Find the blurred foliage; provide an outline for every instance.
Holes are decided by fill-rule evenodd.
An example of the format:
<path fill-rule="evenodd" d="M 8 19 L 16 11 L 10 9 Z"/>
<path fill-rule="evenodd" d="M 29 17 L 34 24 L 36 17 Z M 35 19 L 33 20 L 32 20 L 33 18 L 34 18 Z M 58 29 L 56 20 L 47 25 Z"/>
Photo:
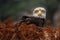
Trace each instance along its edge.
<path fill-rule="evenodd" d="M 51 19 L 54 13 L 57 9 L 59 4 L 60 4 L 60 0 L 0 0 L 0 20 L 2 21 L 8 17 L 13 16 L 17 17 L 21 16 L 21 14 L 20 16 L 21 12 L 27 11 L 39 6 L 42 6 L 46 8 L 47 10 L 47 19 Z M 50 16 L 49 17 L 49 15 L 50 15 Z"/>

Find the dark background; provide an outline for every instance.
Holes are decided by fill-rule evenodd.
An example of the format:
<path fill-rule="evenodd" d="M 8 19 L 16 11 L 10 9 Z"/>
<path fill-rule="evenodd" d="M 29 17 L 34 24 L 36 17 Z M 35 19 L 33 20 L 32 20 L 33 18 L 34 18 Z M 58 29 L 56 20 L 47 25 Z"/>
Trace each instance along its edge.
<path fill-rule="evenodd" d="M 37 7 L 41 6 L 46 8 L 47 12 L 47 19 L 52 21 L 54 13 L 57 11 L 60 5 L 60 0 L 0 0 L 0 21 L 3 21 L 7 18 L 11 17 L 15 20 L 22 16 L 24 12 L 25 14 L 25 12 L 28 13 L 32 13 L 33 9 L 36 7 Z"/>

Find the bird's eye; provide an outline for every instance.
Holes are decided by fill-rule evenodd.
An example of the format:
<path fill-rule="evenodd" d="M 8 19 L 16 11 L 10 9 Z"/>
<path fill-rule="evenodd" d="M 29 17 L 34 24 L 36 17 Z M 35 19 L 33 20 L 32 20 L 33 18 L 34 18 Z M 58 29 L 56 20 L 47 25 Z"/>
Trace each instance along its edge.
<path fill-rule="evenodd" d="M 44 9 L 43 11 L 42 9 L 42 13 L 45 13 Z"/>
<path fill-rule="evenodd" d="M 38 13 L 39 10 L 36 10 L 35 13 Z"/>

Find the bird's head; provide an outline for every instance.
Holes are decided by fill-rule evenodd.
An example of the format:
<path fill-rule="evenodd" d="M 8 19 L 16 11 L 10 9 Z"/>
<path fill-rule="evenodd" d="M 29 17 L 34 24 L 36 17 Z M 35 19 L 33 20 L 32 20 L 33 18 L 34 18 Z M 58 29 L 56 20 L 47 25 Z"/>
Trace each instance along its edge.
<path fill-rule="evenodd" d="M 33 16 L 35 17 L 46 18 L 46 9 L 42 7 L 38 7 L 34 9 L 33 12 Z"/>

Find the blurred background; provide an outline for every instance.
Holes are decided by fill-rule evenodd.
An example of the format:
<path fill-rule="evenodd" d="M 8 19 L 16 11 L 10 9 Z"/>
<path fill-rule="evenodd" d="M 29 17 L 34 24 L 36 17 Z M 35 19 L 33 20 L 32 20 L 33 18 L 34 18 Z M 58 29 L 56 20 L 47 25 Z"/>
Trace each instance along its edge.
<path fill-rule="evenodd" d="M 4 21 L 5 19 L 11 17 L 14 21 L 18 19 L 20 19 L 18 18 L 27 13 L 29 13 L 29 16 L 31 14 L 34 8 L 41 6 L 46 8 L 47 12 L 47 20 L 51 20 L 53 23 L 53 19 L 55 12 L 59 10 L 60 8 L 60 0 L 0 0 L 0 22 Z"/>

